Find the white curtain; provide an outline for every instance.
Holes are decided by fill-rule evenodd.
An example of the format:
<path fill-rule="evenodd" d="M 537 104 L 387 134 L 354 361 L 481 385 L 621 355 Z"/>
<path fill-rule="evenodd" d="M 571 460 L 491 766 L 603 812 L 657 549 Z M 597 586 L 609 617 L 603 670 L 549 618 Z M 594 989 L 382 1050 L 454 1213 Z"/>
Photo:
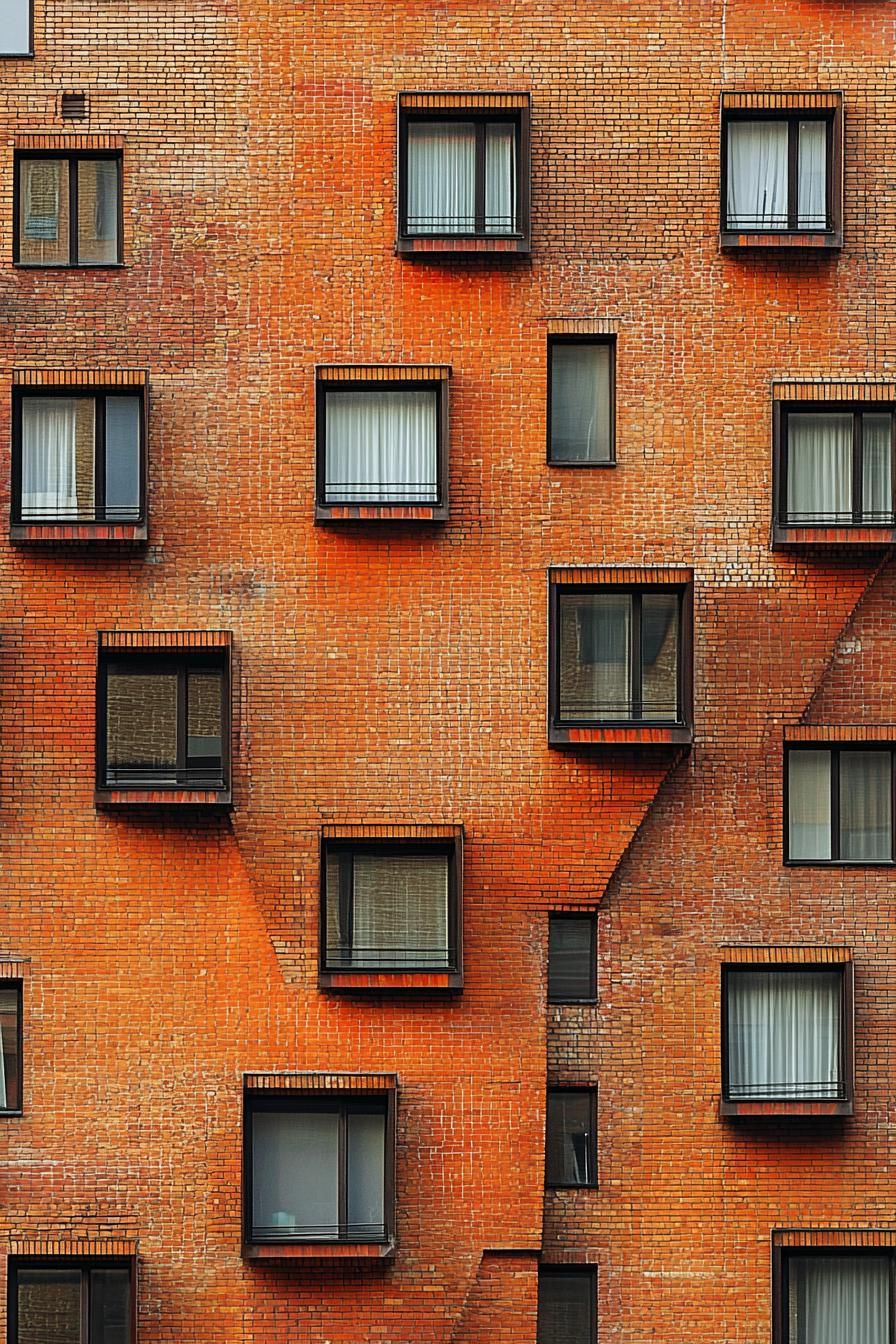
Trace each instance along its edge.
<path fill-rule="evenodd" d="M 326 499 L 333 503 L 432 503 L 438 500 L 437 435 L 437 395 L 435 390 L 376 390 L 370 391 L 328 391 L 326 397 Z"/>
<path fill-rule="evenodd" d="M 462 234 L 475 232 L 476 129 L 473 123 L 413 121 L 407 125 L 407 231 L 411 234 Z"/>
<path fill-rule="evenodd" d="M 808 120 L 799 122 L 798 135 L 798 223 L 801 228 L 822 229 L 827 226 L 827 123 L 822 120 Z"/>
<path fill-rule="evenodd" d="M 516 226 L 517 201 L 516 166 L 516 130 L 513 124 L 499 122 L 486 124 L 485 153 L 485 232 L 491 234 L 502 234 L 514 232 Z"/>
<path fill-rule="evenodd" d="M 889 751 L 841 751 L 840 757 L 840 858 L 863 862 L 890 860 L 892 850 L 891 827 L 891 755 Z"/>
<path fill-rule="evenodd" d="M 582 599 L 568 598 L 562 602 L 560 689 L 561 716 L 607 720 L 631 718 L 633 710 L 631 692 L 631 597 L 625 594 L 605 594 Z M 573 617 L 571 641 L 569 616 Z"/>
<path fill-rule="evenodd" d="M 853 418 L 849 413 L 790 413 L 787 418 L 787 514 L 789 522 L 850 523 L 852 519 Z"/>
<path fill-rule="evenodd" d="M 789 1325 L 788 1338 L 791 1344 L 890 1344 L 890 1279 L 888 1259 L 882 1256 L 846 1255 L 824 1255 L 814 1256 L 790 1256 L 788 1262 L 789 1290 Z"/>
<path fill-rule="evenodd" d="M 77 428 L 76 401 L 68 398 L 27 398 L 22 400 L 22 519 L 63 518 L 76 518 L 78 514 L 76 483 L 76 434 Z"/>
<path fill-rule="evenodd" d="M 610 460 L 610 349 L 607 344 L 556 342 L 551 347 L 551 460 L 563 462 L 605 462 Z"/>
<path fill-rule="evenodd" d="M 728 1049 L 729 1091 L 731 1098 L 794 1098 L 803 1099 L 836 1098 L 839 1090 L 840 992 L 841 980 L 839 972 L 775 971 L 731 971 L 728 977 Z"/>
<path fill-rule="evenodd" d="M 786 228 L 788 221 L 788 123 L 784 121 L 736 121 L 728 123 L 727 198 L 727 224 L 730 229 L 757 230 Z"/>
<path fill-rule="evenodd" d="M 892 475 L 892 414 L 867 413 L 862 415 L 863 471 L 863 489 L 862 508 L 864 521 L 872 523 L 891 523 L 893 518 Z"/>
<path fill-rule="evenodd" d="M 56 241 L 58 236 L 61 163 L 57 160 L 32 160 L 23 165 L 25 172 L 25 216 L 24 235 L 27 240 L 38 241 Z"/>
<path fill-rule="evenodd" d="M 793 859 L 831 859 L 831 755 L 828 750 L 808 750 L 791 750 L 788 755 L 788 858 Z"/>

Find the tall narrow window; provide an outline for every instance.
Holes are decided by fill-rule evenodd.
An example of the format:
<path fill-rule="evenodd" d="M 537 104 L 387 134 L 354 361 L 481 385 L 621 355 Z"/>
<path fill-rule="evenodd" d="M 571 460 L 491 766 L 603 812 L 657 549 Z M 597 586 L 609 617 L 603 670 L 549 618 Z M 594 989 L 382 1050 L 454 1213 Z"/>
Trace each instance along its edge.
<path fill-rule="evenodd" d="M 595 1186 L 597 1181 L 596 1127 L 595 1123 L 596 1099 L 593 1089 L 549 1088 L 547 1095 L 547 1123 L 545 1180 L 547 1187 Z"/>
<path fill-rule="evenodd" d="M 611 338 L 588 340 L 553 337 L 549 343 L 549 461 L 555 464 L 576 465 L 611 464 L 614 455 L 613 412 L 613 376 L 614 344 Z"/>
<path fill-rule="evenodd" d="M 893 863 L 893 750 L 856 746 L 790 748 L 787 753 L 787 811 L 786 856 L 789 861 L 866 864 Z"/>
<path fill-rule="evenodd" d="M 13 55 L 31 55 L 31 26 L 32 22 L 31 5 L 32 0 L 0 0 L 0 56 Z"/>
<path fill-rule="evenodd" d="M 21 1020 L 22 990 L 20 981 L 0 980 L 0 1113 L 7 1112 L 17 1113 L 22 1109 L 21 1042 L 22 1033 Z"/>
<path fill-rule="evenodd" d="M 725 127 L 726 168 L 725 229 L 736 232 L 825 231 L 832 227 L 829 178 L 832 140 L 833 117 L 826 114 L 812 116 L 796 113 L 789 115 L 776 112 L 766 117 L 728 116 Z"/>
<path fill-rule="evenodd" d="M 778 523 L 783 526 L 859 526 L 863 527 L 894 526 L 894 416 L 889 406 L 789 404 L 779 406 L 777 455 L 778 467 Z"/>
<path fill-rule="evenodd" d="M 538 1289 L 537 1344 L 596 1344 L 596 1272 L 591 1266 L 544 1266 L 539 1270 Z"/>
<path fill-rule="evenodd" d="M 892 1254 L 871 1250 L 819 1250 L 804 1251 L 786 1250 L 776 1252 L 775 1293 L 776 1325 L 775 1344 L 883 1344 L 892 1344 L 893 1274 Z"/>
<path fill-rule="evenodd" d="M 133 1265 L 131 1261 L 113 1258 L 90 1261 L 77 1258 L 17 1258 L 10 1259 L 10 1344 L 82 1344 L 134 1344 Z"/>
<path fill-rule="evenodd" d="M 596 922 L 593 915 L 558 914 L 549 915 L 548 980 L 548 1001 L 554 1003 L 592 1001 L 596 994 L 595 956 Z"/>
<path fill-rule="evenodd" d="M 14 232 L 14 261 L 23 266 L 94 266 L 115 265 L 121 262 L 121 156 L 118 152 L 103 153 L 48 151 L 21 151 L 16 154 L 16 191 L 18 199 Z"/>
<path fill-rule="evenodd" d="M 788 966 L 727 968 L 724 981 L 726 1034 L 725 1041 L 726 1076 L 724 1094 L 729 1100 L 840 1100 L 847 1094 L 844 1058 L 845 1027 L 843 1007 L 844 970 Z"/>

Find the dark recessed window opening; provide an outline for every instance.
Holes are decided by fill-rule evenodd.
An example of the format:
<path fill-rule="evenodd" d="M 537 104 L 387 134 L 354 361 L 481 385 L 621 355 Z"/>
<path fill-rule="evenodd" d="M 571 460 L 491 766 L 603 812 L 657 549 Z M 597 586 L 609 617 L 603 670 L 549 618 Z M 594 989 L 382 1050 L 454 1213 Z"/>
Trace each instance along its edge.
<path fill-rule="evenodd" d="M 22 1106 L 21 1048 L 22 1042 L 22 1030 L 21 1013 L 22 997 L 21 982 L 0 980 L 0 1111 L 19 1112 Z"/>
<path fill-rule="evenodd" d="M 847 1344 L 892 1344 L 893 1282 L 894 1257 L 891 1251 L 842 1249 L 794 1251 L 780 1249 L 775 1252 L 775 1319 L 774 1344 Z"/>
<path fill-rule="evenodd" d="M 844 1100 L 847 1094 L 846 1043 L 845 981 L 843 968 L 749 966 L 725 969 L 723 983 L 724 1095 L 727 1100 Z"/>
<path fill-rule="evenodd" d="M 57 391 L 42 390 L 38 393 L 16 389 L 13 411 L 13 521 L 19 523 L 137 523 L 144 518 L 144 419 L 142 390 L 121 388 L 108 391 L 66 389 Z"/>
<path fill-rule="evenodd" d="M 548 1001 L 553 1003 L 591 1001 L 596 997 L 596 960 L 595 956 L 596 922 L 592 915 L 551 914 L 549 918 L 548 975 Z"/>
<path fill-rule="evenodd" d="M 249 1196 L 247 1240 L 265 1243 L 310 1241 L 383 1242 L 390 1236 L 391 1175 L 387 1156 L 392 1140 L 387 1100 L 297 1100 L 291 1101 L 248 1096 L 246 1116 L 248 1150 L 247 1181 Z"/>
<path fill-rule="evenodd" d="M 613 389 L 614 342 L 612 338 L 592 339 L 552 338 L 549 342 L 549 370 L 548 409 L 549 426 L 548 457 L 551 463 L 589 465 L 610 463 L 614 460 Z"/>
<path fill-rule="evenodd" d="M 780 407 L 778 513 L 783 525 L 894 526 L 894 418 L 892 410 L 857 406 L 822 407 L 807 402 Z"/>
<path fill-rule="evenodd" d="M 785 851 L 788 861 L 864 864 L 892 863 L 894 859 L 893 832 L 893 798 L 894 778 L 892 749 L 831 747 L 789 748 L 786 757 L 786 824 Z"/>
<path fill-rule="evenodd" d="M 457 969 L 457 934 L 458 882 L 454 845 L 372 844 L 327 841 L 325 845 L 323 894 L 325 942 L 324 970 L 424 971 Z"/>
<path fill-rule="evenodd" d="M 74 1259 L 56 1260 L 10 1260 L 10 1344 L 92 1344 L 134 1344 L 131 1263 L 116 1260 L 85 1262 Z"/>
<path fill-rule="evenodd" d="M 596 1127 L 595 1123 L 596 1097 L 593 1089 L 549 1088 L 547 1095 L 547 1116 L 545 1181 L 548 1187 L 596 1186 L 597 1180 Z"/>
<path fill-rule="evenodd" d="M 0 55 L 29 55 L 31 51 L 31 0 L 0 0 Z"/>
<path fill-rule="evenodd" d="M 469 114 L 453 116 L 426 116 L 406 114 L 402 119 L 402 233 L 408 236 L 515 236 L 522 233 L 520 179 L 521 150 L 519 117 Z"/>
<path fill-rule="evenodd" d="M 728 114 L 724 126 L 724 228 L 731 231 L 751 232 L 770 231 L 828 231 L 832 229 L 832 198 L 833 113 L 775 112 L 767 116 Z"/>
<path fill-rule="evenodd" d="M 16 155 L 16 196 L 14 242 L 14 260 L 21 265 L 48 266 L 101 266 L 121 263 L 121 155 L 117 153 L 97 154 L 26 151 Z"/>
<path fill-rule="evenodd" d="M 538 1289 L 537 1344 L 596 1344 L 596 1271 L 590 1267 L 559 1266 L 543 1267 L 539 1270 Z"/>
<path fill-rule="evenodd" d="M 321 505 L 440 505 L 444 496 L 447 401 L 443 382 L 412 382 L 318 384 L 318 492 Z"/>

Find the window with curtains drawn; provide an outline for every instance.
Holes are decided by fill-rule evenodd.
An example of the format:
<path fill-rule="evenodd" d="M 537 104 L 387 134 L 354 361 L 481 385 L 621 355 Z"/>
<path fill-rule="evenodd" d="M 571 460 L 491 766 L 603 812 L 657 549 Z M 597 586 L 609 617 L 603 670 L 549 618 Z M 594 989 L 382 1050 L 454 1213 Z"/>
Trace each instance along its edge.
<path fill-rule="evenodd" d="M 538 1281 L 537 1328 L 537 1344 L 596 1344 L 596 1272 L 593 1267 L 563 1264 L 540 1267 Z"/>
<path fill-rule="evenodd" d="M 11 55 L 30 55 L 32 46 L 31 27 L 32 21 L 31 0 L 0 0 L 0 56 Z"/>
<path fill-rule="evenodd" d="M 812 863 L 869 865 L 894 863 L 893 796 L 894 786 L 893 747 L 852 743 L 845 745 L 790 747 L 785 754 L 785 859 L 790 863 Z"/>
<path fill-rule="evenodd" d="M 894 408 L 886 403 L 829 403 L 793 402 L 775 404 L 776 512 L 776 524 L 780 527 L 831 527 L 892 528 L 896 522 L 894 511 Z"/>
<path fill-rule="evenodd" d="M 15 158 L 16 208 L 14 214 L 14 259 L 19 265 L 88 267 L 113 265 L 121 263 L 121 153 L 63 152 L 55 150 L 46 152 L 20 151 Z"/>
<path fill-rule="evenodd" d="M 548 459 L 551 464 L 573 466 L 610 465 L 614 460 L 613 396 L 615 337 L 586 338 L 553 336 L 549 340 L 548 416 Z"/>
<path fill-rule="evenodd" d="M 773 1264 L 774 1344 L 893 1344 L 894 1274 L 894 1253 L 876 1246 L 860 1249 L 833 1245 L 829 1248 L 775 1248 Z"/>
<path fill-rule="evenodd" d="M 134 1344 L 133 1263 L 128 1259 L 112 1258 L 90 1260 L 78 1257 L 14 1257 L 9 1261 L 9 1344 Z"/>

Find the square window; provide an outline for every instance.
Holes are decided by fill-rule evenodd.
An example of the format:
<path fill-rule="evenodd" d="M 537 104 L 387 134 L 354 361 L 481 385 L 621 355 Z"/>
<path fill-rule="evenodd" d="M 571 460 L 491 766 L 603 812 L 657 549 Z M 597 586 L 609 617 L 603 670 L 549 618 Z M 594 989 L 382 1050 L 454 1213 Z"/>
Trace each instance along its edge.
<path fill-rule="evenodd" d="M 594 1187 L 597 1183 L 596 1115 L 596 1095 L 594 1089 L 549 1088 L 547 1094 L 547 1113 L 545 1181 L 547 1187 Z"/>
<path fill-rule="evenodd" d="M 596 997 L 596 921 L 594 916 L 558 913 L 549 915 L 548 978 L 548 1001 L 553 1003 L 574 1002 L 593 1002 Z"/>
<path fill-rule="evenodd" d="M 893 1252 L 876 1248 L 864 1250 L 845 1247 L 799 1250 L 776 1246 L 773 1260 L 774 1344 L 825 1344 L 829 1341 L 855 1342 L 859 1344 L 892 1344 L 893 1278 Z"/>
<path fill-rule="evenodd" d="M 893 863 L 893 748 L 852 743 L 845 745 L 788 747 L 785 757 L 785 861 L 792 863 L 814 863 L 868 865 Z"/>
<path fill-rule="evenodd" d="M 393 1238 L 394 1088 L 373 1095 L 315 1094 L 246 1091 L 245 1099 L 246 1187 L 245 1239 L 246 1245 L 286 1247 L 311 1243 L 358 1244 L 388 1244 Z"/>
<path fill-rule="evenodd" d="M 399 252 L 490 251 L 526 252 L 529 247 L 529 100 L 526 94 L 401 94 L 399 105 Z"/>
<path fill-rule="evenodd" d="M 22 1109 L 22 986 L 20 981 L 0 979 L 0 1113 L 20 1113 Z"/>
<path fill-rule="evenodd" d="M 31 0 L 0 0 L 0 56 L 15 55 L 32 55 L 32 27 Z"/>
<path fill-rule="evenodd" d="M 590 1266 L 543 1266 L 539 1271 L 538 1288 L 537 1344 L 596 1344 L 596 1271 Z"/>
<path fill-rule="evenodd" d="M 317 518 L 322 519 L 377 518 L 424 520 L 447 518 L 448 369 L 356 369 L 344 368 L 319 368 L 317 390 Z"/>
<path fill-rule="evenodd" d="M 115 1257 L 94 1259 L 11 1257 L 9 1263 L 9 1344 L 30 1344 L 34 1341 L 51 1341 L 55 1344 L 132 1344 L 135 1338 L 134 1279 L 132 1260 Z"/>
<path fill-rule="evenodd" d="M 142 385 L 108 387 L 15 387 L 13 397 L 12 536 L 27 540 L 36 528 L 39 538 L 46 538 L 46 529 L 64 529 L 74 537 L 105 537 L 104 525 L 129 525 L 134 540 L 145 536 L 146 509 L 144 389 Z"/>
<path fill-rule="evenodd" d="M 103 153 L 28 150 L 16 152 L 13 257 L 18 265 L 46 267 L 57 266 L 87 267 L 117 265 L 122 262 L 121 237 L 121 175 L 122 156 L 119 152 Z"/>
<path fill-rule="evenodd" d="M 548 424 L 548 461 L 554 465 L 580 466 L 611 465 L 615 459 L 614 426 L 614 384 L 615 338 L 551 337 L 549 341 Z"/>

